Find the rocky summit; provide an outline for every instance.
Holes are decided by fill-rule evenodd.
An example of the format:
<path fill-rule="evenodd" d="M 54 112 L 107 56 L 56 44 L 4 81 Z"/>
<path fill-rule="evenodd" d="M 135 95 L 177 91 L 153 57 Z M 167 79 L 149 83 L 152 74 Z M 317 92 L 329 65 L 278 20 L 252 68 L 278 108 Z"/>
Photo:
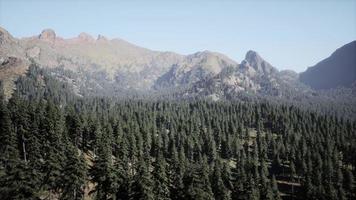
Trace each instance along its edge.
<path fill-rule="evenodd" d="M 21 75 L 25 73 L 30 65 L 34 63 L 45 69 L 50 70 L 53 77 L 70 84 L 78 96 L 99 95 L 122 96 L 128 92 L 143 93 L 153 93 L 182 91 L 181 96 L 193 96 L 221 98 L 231 98 L 242 93 L 281 97 L 289 97 L 298 94 L 311 94 L 315 85 L 312 80 L 317 80 L 314 71 L 336 70 L 339 62 L 346 77 L 355 75 L 353 64 L 354 56 L 350 56 L 354 51 L 355 41 L 334 53 L 332 57 L 325 60 L 301 74 L 300 79 L 298 74 L 292 71 L 280 71 L 265 60 L 256 52 L 252 50 L 247 52 L 244 60 L 239 63 L 224 55 L 216 52 L 204 51 L 188 55 L 182 55 L 172 52 L 165 52 L 155 51 L 140 47 L 118 38 L 111 39 L 99 34 L 96 39 L 87 33 L 80 33 L 77 37 L 65 39 L 57 35 L 53 29 L 45 29 L 38 35 L 19 39 L 14 37 L 4 29 L 0 27 L 0 78 L 5 87 L 6 94 L 10 95 L 14 88 L 14 81 Z M 319 81 L 317 89 L 323 83 Z"/>
<path fill-rule="evenodd" d="M 50 29 L 45 29 L 45 31 L 44 29 L 38 37 L 41 40 L 52 42 L 54 42 L 56 38 L 56 35 L 54 30 Z"/>

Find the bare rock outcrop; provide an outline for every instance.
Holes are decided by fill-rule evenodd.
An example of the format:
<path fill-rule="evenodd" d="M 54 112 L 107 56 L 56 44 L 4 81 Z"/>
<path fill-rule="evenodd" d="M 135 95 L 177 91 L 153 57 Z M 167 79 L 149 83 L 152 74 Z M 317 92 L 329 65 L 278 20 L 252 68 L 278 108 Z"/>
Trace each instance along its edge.
<path fill-rule="evenodd" d="M 94 42 L 95 40 L 92 36 L 86 33 L 83 32 L 79 34 L 78 37 L 79 40 L 85 42 Z"/>
<path fill-rule="evenodd" d="M 50 42 L 54 42 L 56 38 L 56 34 L 54 30 L 50 29 L 44 29 L 39 36 L 39 39 Z"/>
<path fill-rule="evenodd" d="M 40 54 L 41 50 L 39 47 L 35 46 L 36 47 L 31 48 L 26 51 L 26 56 L 30 58 L 38 58 Z"/>

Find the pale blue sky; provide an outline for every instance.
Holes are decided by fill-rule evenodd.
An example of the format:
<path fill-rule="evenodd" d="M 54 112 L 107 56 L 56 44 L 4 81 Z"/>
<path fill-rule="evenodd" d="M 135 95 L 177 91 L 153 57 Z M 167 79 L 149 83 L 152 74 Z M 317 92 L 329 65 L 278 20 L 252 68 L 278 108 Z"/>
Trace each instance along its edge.
<path fill-rule="evenodd" d="M 251 49 L 256 51 L 273 65 L 280 69 L 293 69 L 299 72 L 328 56 L 337 48 L 356 39 L 356 0 L 296 0 L 292 1 L 288 0 L 222 1 L 204 1 L 190 0 L 176 1 L 164 0 L 141 1 L 75 0 L 50 1 L 42 0 L 0 0 L 0 26 L 6 29 L 16 37 L 22 37 L 36 35 L 44 28 L 53 28 L 58 35 L 67 38 L 76 36 L 81 32 L 86 32 L 93 35 L 102 34 L 110 38 L 119 37 L 137 45 L 155 50 L 172 51 L 183 54 L 188 54 L 204 50 L 216 51 L 225 54 L 239 62 L 244 58 L 246 52 Z"/>

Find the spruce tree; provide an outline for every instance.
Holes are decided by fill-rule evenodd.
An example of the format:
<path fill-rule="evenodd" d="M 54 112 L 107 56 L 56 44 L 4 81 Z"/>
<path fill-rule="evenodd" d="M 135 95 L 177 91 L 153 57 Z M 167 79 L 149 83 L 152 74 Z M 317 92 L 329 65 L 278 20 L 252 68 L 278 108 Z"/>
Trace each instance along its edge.
<path fill-rule="evenodd" d="M 214 196 L 211 187 L 209 176 L 208 166 L 206 158 L 204 159 L 198 163 L 193 164 L 189 170 L 188 169 L 189 174 L 187 174 L 185 180 L 186 178 L 185 184 L 187 188 L 185 189 L 187 194 L 187 199 L 207 200 L 214 199 Z"/>
<path fill-rule="evenodd" d="M 34 200 L 40 199 L 39 191 L 40 191 L 41 180 L 38 179 L 38 174 L 33 170 L 31 168 L 26 162 L 17 159 L 11 161 L 11 166 L 9 163 L 5 168 L 4 173 L 0 177 L 0 199 L 8 199 L 21 200 L 25 199 Z"/>
<path fill-rule="evenodd" d="M 153 185 L 153 192 L 155 196 L 155 199 L 160 199 L 165 200 L 169 199 L 170 195 L 169 186 L 169 181 L 167 173 L 167 164 L 164 159 L 161 153 L 158 153 L 158 156 L 153 164 L 153 173 L 152 171 L 153 178 L 152 176 L 154 184 Z"/>
<path fill-rule="evenodd" d="M 212 190 L 214 194 L 214 198 L 217 200 L 227 200 L 231 198 L 229 189 L 224 185 L 224 182 L 221 173 L 222 169 L 221 164 L 222 166 L 220 159 L 219 159 L 215 162 L 213 174 L 211 179 L 212 185 Z"/>
<path fill-rule="evenodd" d="M 128 166 L 129 162 L 128 157 L 127 159 L 126 154 L 121 155 L 123 156 L 118 157 L 116 161 L 115 162 L 114 166 L 117 179 L 117 185 L 118 187 L 115 196 L 117 200 L 124 200 L 129 199 L 130 187 L 130 182 L 131 174 L 129 174 L 130 168 L 130 166 Z"/>
<path fill-rule="evenodd" d="M 70 199 L 76 200 L 83 199 L 86 180 L 86 174 L 87 170 L 86 165 L 84 158 L 83 152 L 78 153 L 78 149 L 76 149 L 71 143 L 67 145 L 65 154 L 66 158 L 65 163 L 61 174 L 62 178 L 63 176 L 61 186 L 62 190 L 60 199 L 67 200 L 72 200 Z"/>
<path fill-rule="evenodd" d="M 142 158 L 140 158 L 138 164 L 136 174 L 134 175 L 133 182 L 131 185 L 130 195 L 130 199 L 135 200 L 133 199 L 144 200 L 152 200 L 156 198 L 154 198 L 153 189 L 153 184 L 151 175 L 149 171 L 149 163 Z"/>
<path fill-rule="evenodd" d="M 115 167 L 114 168 L 112 157 L 111 146 L 105 135 L 99 135 L 96 142 L 97 150 L 97 154 L 95 157 L 94 164 L 89 171 L 92 178 L 92 181 L 96 183 L 95 192 L 95 199 L 108 199 L 115 195 L 118 190 L 118 179 Z"/>

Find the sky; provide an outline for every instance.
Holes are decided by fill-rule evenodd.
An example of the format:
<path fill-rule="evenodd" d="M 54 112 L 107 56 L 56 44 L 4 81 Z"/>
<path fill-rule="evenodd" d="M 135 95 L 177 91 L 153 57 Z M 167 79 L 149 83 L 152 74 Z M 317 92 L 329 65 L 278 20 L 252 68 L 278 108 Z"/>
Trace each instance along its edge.
<path fill-rule="evenodd" d="M 17 38 L 38 35 L 44 28 L 51 28 L 55 30 L 57 35 L 66 38 L 76 37 L 81 32 L 89 33 L 95 37 L 99 34 L 112 38 L 120 38 L 140 46 L 155 50 L 166 51 L 172 51 L 182 54 L 190 54 L 199 51 L 209 50 L 222 53 L 239 62 L 243 60 L 247 50 L 255 50 L 266 60 L 279 69 L 291 69 L 300 72 L 327 57 L 339 47 L 356 39 L 356 0 L 252 0 L 248 1 L 238 0 L 204 0 L 183 0 L 179 1 L 167 0 L 133 0 L 129 1 L 107 0 L 0 0 L 0 26 L 4 28 Z"/>

